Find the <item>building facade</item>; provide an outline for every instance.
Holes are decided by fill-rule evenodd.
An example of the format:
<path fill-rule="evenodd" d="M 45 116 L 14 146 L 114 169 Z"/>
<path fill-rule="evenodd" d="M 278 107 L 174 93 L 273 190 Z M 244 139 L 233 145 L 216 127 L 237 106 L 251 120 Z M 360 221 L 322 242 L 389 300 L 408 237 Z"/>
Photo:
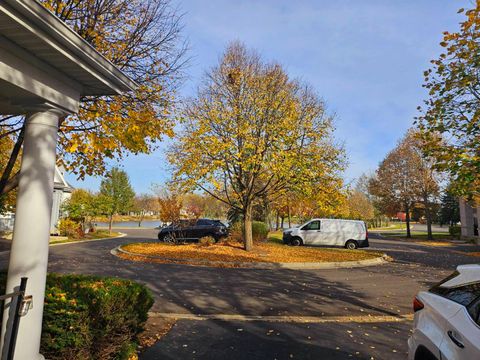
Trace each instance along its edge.
<path fill-rule="evenodd" d="M 50 231 L 51 234 L 55 234 L 58 232 L 57 230 L 58 220 L 63 216 L 62 204 L 70 198 L 71 194 L 74 189 L 70 185 L 65 179 L 62 169 L 57 166 L 55 168 L 54 181 L 54 185 L 53 198 L 51 218 Z"/>
<path fill-rule="evenodd" d="M 478 226 L 478 221 L 480 218 L 480 206 L 472 202 L 468 202 L 463 199 L 459 200 L 460 211 L 461 231 L 461 235 L 465 237 L 479 237 Z"/>
<path fill-rule="evenodd" d="M 63 170 L 55 166 L 53 199 L 51 216 L 50 233 L 55 235 L 58 231 L 57 230 L 58 220 L 63 216 L 62 204 L 69 199 L 74 188 L 65 180 Z M 0 231 L 4 231 L 8 232 L 13 231 L 15 219 L 15 212 L 7 212 L 0 215 Z"/>

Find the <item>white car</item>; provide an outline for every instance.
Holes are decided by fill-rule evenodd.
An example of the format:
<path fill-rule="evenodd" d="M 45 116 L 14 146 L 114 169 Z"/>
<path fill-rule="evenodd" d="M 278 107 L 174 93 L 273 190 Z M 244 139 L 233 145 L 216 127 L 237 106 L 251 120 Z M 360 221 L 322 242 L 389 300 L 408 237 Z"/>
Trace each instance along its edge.
<path fill-rule="evenodd" d="M 317 245 L 342 246 L 351 249 L 355 249 L 359 247 L 369 247 L 368 234 L 366 225 L 363 221 L 334 219 L 313 219 L 308 222 L 298 227 L 284 230 L 283 235 L 283 243 L 291 245 Z"/>
<path fill-rule="evenodd" d="M 408 340 L 409 354 L 409 360 L 471 360 L 480 359 L 480 264 L 458 266 L 454 273 L 428 291 L 420 291 L 414 299 L 413 306 L 415 312 L 413 333 Z"/>

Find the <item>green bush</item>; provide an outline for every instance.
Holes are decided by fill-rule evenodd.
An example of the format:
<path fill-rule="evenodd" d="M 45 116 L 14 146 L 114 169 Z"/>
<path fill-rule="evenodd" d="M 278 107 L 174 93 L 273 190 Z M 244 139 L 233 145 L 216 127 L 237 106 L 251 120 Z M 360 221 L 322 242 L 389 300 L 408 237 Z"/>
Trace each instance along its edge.
<path fill-rule="evenodd" d="M 253 240 L 256 241 L 262 241 L 266 239 L 268 235 L 269 231 L 269 228 L 267 224 L 263 222 L 257 221 L 253 221 L 252 224 L 252 232 Z"/>
<path fill-rule="evenodd" d="M 457 237 L 460 237 L 461 235 L 461 227 L 457 225 L 451 225 L 453 226 L 449 226 L 449 231 L 450 235 Z"/>
<path fill-rule="evenodd" d="M 266 223 L 258 221 L 252 221 L 252 234 L 253 240 L 257 242 L 265 240 L 267 238 L 269 231 L 269 227 Z M 243 233 L 243 222 L 237 222 L 230 225 L 229 230 L 229 240 L 233 241 L 242 242 L 244 238 Z"/>
<path fill-rule="evenodd" d="M 84 235 L 82 229 L 81 224 L 73 220 L 68 218 L 64 218 L 59 221 L 58 226 L 58 230 L 60 235 L 62 236 L 66 236 L 70 238 L 76 239 L 80 238 Z"/>
<path fill-rule="evenodd" d="M 127 359 L 131 349 L 148 316 L 148 311 L 153 303 L 153 298 L 149 290 L 144 286 L 128 280 L 93 276 L 49 274 L 47 278 L 41 348 L 41 352 L 47 359 L 62 360 Z M 4 292 L 6 277 L 4 273 L 0 278 L 3 293 Z"/>

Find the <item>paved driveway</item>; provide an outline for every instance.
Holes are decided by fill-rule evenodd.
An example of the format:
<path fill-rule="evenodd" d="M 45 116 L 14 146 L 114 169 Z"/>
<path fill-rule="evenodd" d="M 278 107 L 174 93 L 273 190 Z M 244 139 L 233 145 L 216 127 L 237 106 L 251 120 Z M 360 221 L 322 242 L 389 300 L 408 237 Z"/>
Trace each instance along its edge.
<path fill-rule="evenodd" d="M 128 230 L 128 237 L 118 239 L 51 247 L 49 271 L 96 274 L 117 276 L 143 282 L 155 293 L 156 301 L 152 310 L 158 314 L 179 319 L 171 331 L 141 356 L 141 360 L 162 359 L 297 359 L 405 359 L 407 339 L 411 325 L 411 302 L 414 294 L 446 276 L 459 264 L 475 262 L 479 259 L 460 254 L 459 250 L 472 251 L 479 248 L 467 245 L 450 248 L 431 247 L 385 239 L 371 239 L 371 249 L 384 251 L 395 258 L 394 262 L 376 267 L 330 270 L 278 270 L 224 269 L 163 264 L 147 264 L 120 260 L 108 252 L 117 245 L 134 241 L 152 241 L 156 234 L 153 230 Z"/>

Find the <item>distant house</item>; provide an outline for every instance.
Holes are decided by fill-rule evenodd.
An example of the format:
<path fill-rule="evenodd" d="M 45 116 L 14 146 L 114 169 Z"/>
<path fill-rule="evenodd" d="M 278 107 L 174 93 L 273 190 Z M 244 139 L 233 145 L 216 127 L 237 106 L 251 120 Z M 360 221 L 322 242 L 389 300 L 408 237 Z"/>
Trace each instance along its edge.
<path fill-rule="evenodd" d="M 64 202 L 69 199 L 74 189 L 65 179 L 62 169 L 57 166 L 55 167 L 54 184 L 53 201 L 52 206 L 51 221 L 50 230 L 51 234 L 57 233 L 57 225 L 59 220 L 62 216 L 62 211 L 61 207 Z"/>
<path fill-rule="evenodd" d="M 407 221 L 406 220 L 406 213 L 404 212 L 397 212 L 394 218 L 395 219 L 397 219 L 403 222 Z"/>
<path fill-rule="evenodd" d="M 14 213 L 10 212 L 5 212 L 7 213 L 0 214 L 0 232 L 5 231 L 9 232 L 13 230 L 15 215 Z"/>
<path fill-rule="evenodd" d="M 61 217 L 62 213 L 61 206 L 63 202 L 70 198 L 71 194 L 74 189 L 65 179 L 62 171 L 58 166 L 55 168 L 54 181 L 54 188 L 52 208 L 50 231 L 53 234 L 57 233 L 57 226 L 58 222 Z M 8 213 L 0 214 L 0 231 L 13 231 L 15 216 L 15 214 L 11 212 L 6 212 Z"/>
<path fill-rule="evenodd" d="M 460 199 L 459 202 L 460 211 L 461 231 L 462 236 L 469 237 L 478 237 L 479 235 L 478 226 L 479 222 L 478 221 L 480 217 L 480 206 L 472 202 L 468 202 L 464 199 Z"/>

